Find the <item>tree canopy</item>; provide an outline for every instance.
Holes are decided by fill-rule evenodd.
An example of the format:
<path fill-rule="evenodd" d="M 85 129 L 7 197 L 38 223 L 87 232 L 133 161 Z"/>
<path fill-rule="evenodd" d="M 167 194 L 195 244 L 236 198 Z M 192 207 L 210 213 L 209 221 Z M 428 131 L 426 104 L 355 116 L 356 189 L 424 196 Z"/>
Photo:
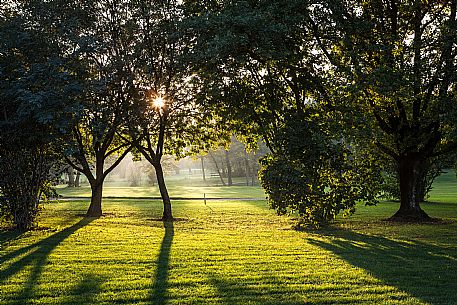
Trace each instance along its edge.
<path fill-rule="evenodd" d="M 171 207 L 161 168 L 163 154 L 182 156 L 208 150 L 217 142 L 227 142 L 233 132 L 253 147 L 261 137 L 272 153 L 262 160 L 261 179 L 272 206 L 280 213 L 297 211 L 305 222 L 319 223 L 331 220 L 341 211 L 352 212 L 356 202 L 375 203 L 389 177 L 398 182 L 399 209 L 392 219 L 428 220 L 429 216 L 419 207 L 427 187 L 442 167 L 453 162 L 457 148 L 456 114 L 457 0 L 439 1 L 370 0 L 364 1 L 333 0 L 181 1 L 98 0 L 84 1 L 11 1 L 0 9 L 1 149 L 2 157 L 19 154 L 20 150 L 62 152 L 70 164 L 88 177 L 93 193 L 89 215 L 101 215 L 102 186 L 105 177 L 130 150 L 140 153 L 154 166 L 164 202 L 164 220 L 172 220 Z M 108 166 L 105 160 L 114 156 L 118 157 Z"/>
<path fill-rule="evenodd" d="M 399 178 L 401 205 L 395 219 L 429 219 L 420 207 L 418 194 L 434 159 L 455 152 L 455 115 L 457 110 L 455 97 L 456 29 L 456 1 L 433 2 L 419 1 L 330 1 L 228 1 L 209 9 L 207 14 L 198 16 L 199 50 L 202 62 L 201 73 L 205 75 L 206 101 L 228 117 L 240 132 L 262 135 L 274 154 L 282 155 L 275 152 L 276 133 L 290 124 L 290 113 L 306 113 L 310 105 L 329 114 L 314 123 L 322 127 L 329 123 L 339 125 L 338 132 L 332 135 L 337 139 L 342 139 L 352 153 L 364 152 L 374 156 L 365 166 L 380 170 L 385 162 L 375 161 L 390 159 Z M 312 158 L 319 155 L 319 150 L 304 150 L 298 153 Z M 313 141 L 307 133 L 301 133 L 303 141 Z M 299 174 L 305 181 L 309 174 Z M 310 117 L 304 116 L 302 120 L 307 121 Z"/>

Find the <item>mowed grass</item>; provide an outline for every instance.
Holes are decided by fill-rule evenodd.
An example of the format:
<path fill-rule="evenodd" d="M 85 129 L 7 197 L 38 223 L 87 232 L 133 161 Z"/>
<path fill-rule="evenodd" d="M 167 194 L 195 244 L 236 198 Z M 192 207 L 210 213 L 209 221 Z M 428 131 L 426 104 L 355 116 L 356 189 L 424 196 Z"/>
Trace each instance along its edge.
<path fill-rule="evenodd" d="M 164 223 L 156 220 L 161 214 L 161 201 L 133 199 L 104 200 L 105 216 L 95 219 L 81 217 L 88 205 L 88 201 L 64 201 L 48 204 L 40 217 L 38 229 L 21 235 L 10 231 L 0 231 L 0 304 L 263 304 L 457 304 L 457 200 L 441 201 L 437 185 L 430 202 L 423 207 L 432 216 L 444 219 L 439 223 L 418 225 L 412 224 L 394 224 L 382 221 L 398 209 L 398 203 L 384 202 L 375 207 L 359 206 L 356 214 L 348 219 L 339 218 L 331 228 L 317 231 L 297 231 L 292 228 L 294 221 L 288 217 L 279 217 L 267 208 L 266 201 L 208 201 L 206 206 L 202 200 L 173 201 L 174 216 L 181 219 L 173 223 Z"/>
<path fill-rule="evenodd" d="M 245 180 L 241 178 L 234 179 L 235 186 L 227 187 L 221 187 L 219 178 L 208 178 L 207 182 L 203 182 L 200 177 L 187 177 L 177 176 L 166 177 L 166 184 L 170 196 L 181 198 L 203 198 L 204 196 L 214 198 L 250 198 L 265 199 L 265 194 L 262 188 L 258 185 L 254 186 L 245 186 Z M 131 187 L 129 182 L 125 181 L 121 182 L 118 181 L 114 182 L 108 181 L 104 183 L 103 194 L 106 197 L 127 197 L 131 198 L 150 197 L 160 197 L 160 192 L 158 186 L 149 186 L 143 185 L 135 187 Z M 91 197 L 91 190 L 89 185 L 86 183 L 78 188 L 69 188 L 64 185 L 57 187 L 57 192 L 64 197 Z"/>

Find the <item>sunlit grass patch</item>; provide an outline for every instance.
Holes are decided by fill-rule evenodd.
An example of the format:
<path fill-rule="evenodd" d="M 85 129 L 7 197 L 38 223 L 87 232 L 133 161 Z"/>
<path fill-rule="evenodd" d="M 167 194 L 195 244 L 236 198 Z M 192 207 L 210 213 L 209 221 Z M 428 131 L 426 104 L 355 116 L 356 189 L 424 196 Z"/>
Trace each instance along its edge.
<path fill-rule="evenodd" d="M 208 201 L 205 206 L 203 200 L 173 201 L 174 214 L 180 221 L 165 223 L 156 220 L 161 216 L 161 202 L 157 200 L 119 199 L 104 201 L 105 216 L 97 218 L 82 218 L 89 201 L 63 201 L 47 205 L 40 218 L 40 229 L 16 236 L 11 232 L 1 232 L 0 267 L 0 304 L 242 304 L 456 304 L 457 262 L 457 208 L 452 209 L 452 203 L 436 203 L 425 208 L 431 214 L 445 217 L 447 222 L 428 225 L 391 224 L 381 220 L 397 209 L 396 203 L 383 203 L 376 207 L 360 207 L 354 218 L 337 220 L 334 226 L 320 231 L 296 231 L 292 229 L 293 221 L 288 217 L 279 217 L 267 207 L 266 201 Z"/>
<path fill-rule="evenodd" d="M 198 178 L 193 177 L 189 178 L 178 176 L 176 177 L 172 176 L 166 178 L 167 186 L 170 196 L 182 198 L 202 198 L 205 196 L 208 198 L 257 198 L 264 199 L 265 195 L 264 191 L 258 184 L 255 186 L 246 186 L 244 180 L 240 178 L 233 179 L 236 185 L 229 187 L 222 187 L 217 179 L 213 178 L 209 179 L 205 182 Z M 130 198 L 149 197 L 160 197 L 160 193 L 157 185 L 144 185 L 131 187 L 127 181 L 108 181 L 104 183 L 103 193 L 105 197 L 126 197 Z M 87 183 L 77 188 L 72 187 L 70 188 L 65 185 L 61 185 L 57 187 L 57 192 L 64 197 L 91 197 L 91 192 L 90 187 Z"/>

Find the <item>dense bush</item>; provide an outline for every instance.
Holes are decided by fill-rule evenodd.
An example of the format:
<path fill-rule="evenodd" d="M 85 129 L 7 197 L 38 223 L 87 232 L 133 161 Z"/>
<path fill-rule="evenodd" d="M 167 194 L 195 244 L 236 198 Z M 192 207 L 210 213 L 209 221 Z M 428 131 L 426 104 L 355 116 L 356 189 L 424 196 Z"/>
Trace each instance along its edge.
<path fill-rule="evenodd" d="M 277 131 L 274 153 L 263 159 L 260 174 L 261 183 L 268 195 L 270 206 L 280 214 L 297 213 L 300 218 L 300 223 L 317 227 L 334 219 L 337 214 L 343 211 L 347 214 L 353 213 L 355 205 L 358 201 L 362 200 L 368 203 L 375 203 L 380 177 L 379 173 L 368 169 L 362 163 L 369 162 L 368 157 L 350 146 L 341 139 L 336 139 L 330 130 L 326 130 L 319 123 L 318 117 L 301 117 L 293 115 L 286 120 L 286 125 L 281 129 Z"/>
<path fill-rule="evenodd" d="M 0 171 L 2 174 L 0 177 L 0 216 L 4 221 L 11 222 L 17 229 L 26 230 L 32 227 L 39 210 L 41 200 L 46 199 L 50 191 L 50 184 L 48 178 L 50 168 L 52 163 L 45 150 L 30 150 L 22 149 L 18 151 L 3 151 L 0 155 Z"/>

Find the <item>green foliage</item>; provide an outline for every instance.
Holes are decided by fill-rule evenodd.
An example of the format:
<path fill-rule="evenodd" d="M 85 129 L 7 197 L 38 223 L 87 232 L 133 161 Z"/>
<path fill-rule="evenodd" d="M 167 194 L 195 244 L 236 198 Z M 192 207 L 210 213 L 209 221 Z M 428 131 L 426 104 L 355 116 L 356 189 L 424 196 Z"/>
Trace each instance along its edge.
<path fill-rule="evenodd" d="M 224 117 L 229 125 L 247 137 L 261 136 L 275 154 L 276 131 L 286 125 L 283 114 L 291 110 L 302 113 L 307 104 L 314 103 L 323 111 L 344 113 L 342 115 L 327 116 L 329 120 L 336 120 L 347 145 L 360 147 L 352 153 L 363 153 L 380 159 L 389 158 L 401 181 L 402 210 L 420 211 L 416 190 L 423 189 L 425 173 L 430 160 L 456 150 L 456 101 L 455 97 L 456 22 L 457 3 L 453 1 L 435 3 L 417 2 L 341 1 L 337 0 L 315 3 L 304 1 L 220 1 L 205 14 L 197 15 L 201 27 L 194 27 L 199 33 L 195 57 L 202 60 L 200 72 L 205 89 L 203 99 Z M 364 162 L 374 172 L 374 167 L 384 164 Z"/>
<path fill-rule="evenodd" d="M 22 149 L 11 151 L 1 151 L 0 156 L 0 171 L 2 174 L 0 177 L 0 219 L 13 224 L 18 230 L 27 230 L 34 226 L 36 217 L 40 209 L 40 201 L 47 198 L 51 191 L 48 177 L 49 171 L 52 165 L 52 160 L 48 151 L 44 150 L 32 150 Z"/>
<path fill-rule="evenodd" d="M 360 161 L 356 159 L 362 157 L 354 154 L 354 150 L 341 138 L 335 137 L 335 133 L 329 132 L 322 123 L 321 118 L 317 113 L 306 118 L 293 114 L 287 116 L 285 127 L 277 131 L 273 141 L 275 153 L 263 159 L 260 177 L 262 185 L 268 195 L 270 206 L 280 214 L 293 213 L 298 213 L 303 223 L 315 226 L 319 226 L 333 220 L 340 211 L 344 211 L 346 215 L 352 214 L 358 201 L 363 200 L 370 204 L 376 203 L 376 186 L 379 181 L 379 176 L 374 172 L 364 170 Z"/>
<path fill-rule="evenodd" d="M 46 11 L 40 9 L 39 3 L 33 1 L 21 3 L 9 2 L 0 10 L 0 170 L 1 213 L 3 217 L 13 223 L 15 227 L 24 230 L 32 227 L 39 210 L 39 202 L 49 190 L 49 171 L 55 157 L 56 147 L 60 144 L 71 119 L 78 110 L 78 106 L 70 102 L 80 93 L 81 85 L 69 71 L 72 61 L 62 55 L 62 49 L 53 35 L 53 29 L 46 25 Z"/>
<path fill-rule="evenodd" d="M 398 193 L 401 200 L 400 211 L 402 216 L 413 215 L 421 209 L 419 205 L 433 179 L 440 170 L 439 159 L 446 159 L 452 156 L 457 147 L 456 131 L 457 101 L 455 94 L 456 82 L 456 21 L 457 1 L 441 2 L 389 2 L 370 1 L 347 3 L 343 1 L 328 1 L 323 3 L 320 11 L 313 12 L 311 16 L 314 23 L 314 36 L 322 41 L 320 48 L 334 67 L 335 74 L 347 84 L 340 89 L 347 91 L 352 96 L 351 107 L 359 110 L 359 116 L 365 116 L 372 120 L 374 124 L 369 125 L 374 152 L 382 158 L 389 158 L 386 169 L 391 180 L 399 178 L 398 192 L 394 187 L 390 187 L 391 192 Z M 368 126 L 356 125 L 356 129 L 363 129 Z M 330 30 L 334 35 L 328 36 Z"/>

